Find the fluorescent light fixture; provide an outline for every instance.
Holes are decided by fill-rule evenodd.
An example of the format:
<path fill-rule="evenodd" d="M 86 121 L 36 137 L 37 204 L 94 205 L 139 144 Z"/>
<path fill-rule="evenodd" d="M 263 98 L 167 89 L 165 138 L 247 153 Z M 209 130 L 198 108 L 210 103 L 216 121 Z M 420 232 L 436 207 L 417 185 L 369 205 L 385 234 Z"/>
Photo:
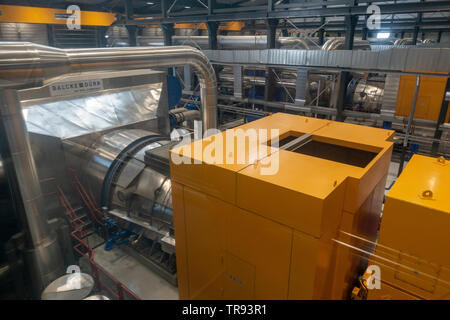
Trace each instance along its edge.
<path fill-rule="evenodd" d="M 151 5 L 155 4 L 153 3 L 155 2 L 146 2 L 146 4 Z"/>
<path fill-rule="evenodd" d="M 390 37 L 390 33 L 388 32 L 380 32 L 378 33 L 377 34 L 377 39 L 386 39 Z"/>
<path fill-rule="evenodd" d="M 188 6 L 183 7 L 186 9 L 190 9 L 192 7 Z"/>

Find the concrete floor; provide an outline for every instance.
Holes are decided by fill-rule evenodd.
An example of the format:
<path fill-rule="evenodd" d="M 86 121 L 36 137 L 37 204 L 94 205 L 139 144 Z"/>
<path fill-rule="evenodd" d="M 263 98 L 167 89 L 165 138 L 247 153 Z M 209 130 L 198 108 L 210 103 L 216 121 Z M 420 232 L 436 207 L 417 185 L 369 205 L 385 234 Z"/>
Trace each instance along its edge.
<path fill-rule="evenodd" d="M 394 181 L 396 180 L 399 167 L 399 163 L 395 162 L 391 162 L 388 173 L 388 175 L 386 183 L 386 188 L 389 188 Z M 387 189 L 385 192 L 385 196 L 388 192 L 388 191 Z M 407 165 L 407 163 L 406 161 L 403 168 Z"/>
<path fill-rule="evenodd" d="M 104 244 L 95 249 L 94 259 L 96 263 L 140 298 L 144 300 L 174 300 L 178 299 L 178 289 L 153 272 L 134 258 L 125 253 L 120 247 L 116 247 L 109 251 L 104 251 Z M 98 242 L 97 239 L 89 239 L 90 242 Z M 107 279 L 102 279 L 102 281 L 107 281 Z"/>

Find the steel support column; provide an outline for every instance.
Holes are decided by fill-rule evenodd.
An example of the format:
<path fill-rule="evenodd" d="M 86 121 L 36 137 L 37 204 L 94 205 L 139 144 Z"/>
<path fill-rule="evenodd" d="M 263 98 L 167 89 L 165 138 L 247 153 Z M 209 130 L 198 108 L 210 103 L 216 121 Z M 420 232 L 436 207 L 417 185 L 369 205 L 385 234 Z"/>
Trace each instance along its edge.
<path fill-rule="evenodd" d="M 96 37 L 97 35 L 97 47 L 106 47 L 106 40 L 105 36 L 107 32 L 108 28 L 106 27 L 98 27 Z"/>
<path fill-rule="evenodd" d="M 51 25 L 47 25 L 47 31 L 48 45 L 54 47 L 55 45 L 54 37 L 53 26 Z"/>
<path fill-rule="evenodd" d="M 422 19 L 422 13 L 417 13 L 416 24 L 415 28 L 414 26 L 413 39 L 413 45 L 416 45 L 417 43 L 418 36 L 419 32 L 419 24 L 421 23 Z M 424 2 L 424 0 L 420 0 L 420 2 Z"/>
<path fill-rule="evenodd" d="M 345 100 L 348 83 L 350 82 L 351 78 L 349 71 L 343 71 L 339 73 L 338 90 L 337 102 L 336 106 L 337 112 L 336 121 L 345 121 L 344 111 L 345 105 Z M 358 16 L 345 16 L 346 31 L 345 40 L 345 45 L 344 50 L 352 50 L 353 48 L 355 28 L 358 20 Z"/>
<path fill-rule="evenodd" d="M 275 89 L 275 81 L 274 72 L 272 68 L 266 68 L 266 78 L 264 94 L 264 100 L 268 101 L 272 101 Z M 276 31 L 278 23 L 278 19 L 269 19 L 267 22 L 267 48 L 272 49 L 276 48 Z M 270 111 L 269 109 L 265 111 Z"/>
<path fill-rule="evenodd" d="M 136 35 L 137 29 L 137 25 L 131 25 L 127 24 L 126 27 L 128 33 L 129 45 L 132 46 L 136 46 L 137 44 L 137 39 Z M 133 6 L 131 0 L 125 0 L 124 3 L 125 9 L 126 23 L 133 20 L 134 12 Z"/>
<path fill-rule="evenodd" d="M 318 36 L 319 40 L 318 44 L 321 46 L 323 45 L 325 41 L 324 40 L 325 31 L 324 27 L 321 27 L 318 32 Z M 326 21 L 325 17 L 322 17 L 320 21 L 321 26 L 323 26 L 324 25 Z"/>
<path fill-rule="evenodd" d="M 214 12 L 215 4 L 215 0 L 208 0 L 208 15 L 212 15 Z"/>
<path fill-rule="evenodd" d="M 358 19 L 358 16 L 346 16 L 345 19 L 346 30 L 345 39 L 345 50 L 352 50 L 353 48 L 355 30 Z"/>
<path fill-rule="evenodd" d="M 402 154 L 401 152 L 399 167 L 397 176 L 399 176 L 403 170 L 405 160 L 406 156 L 406 150 L 409 140 L 410 133 L 412 124 L 413 124 L 414 115 L 417 103 L 418 94 L 420 87 L 420 80 L 421 82 L 420 76 L 416 76 L 416 83 L 411 110 L 409 115 L 408 122 L 402 146 Z"/>
<path fill-rule="evenodd" d="M 164 41 L 164 45 L 167 46 L 171 46 L 172 44 L 172 36 L 174 35 L 174 31 L 173 24 L 162 24 L 161 27 L 163 33 Z"/>
<path fill-rule="evenodd" d="M 174 25 L 172 24 L 162 24 L 161 27 L 163 33 L 164 43 L 165 46 L 172 46 L 172 37 L 174 34 Z M 170 75 L 175 75 L 175 73 L 174 68 L 167 68 L 167 73 Z"/>
<path fill-rule="evenodd" d="M 434 139 L 438 139 L 437 140 L 441 139 L 442 134 L 442 130 L 440 129 L 441 125 L 445 123 L 446 117 L 447 116 L 449 103 L 447 94 L 450 90 L 450 79 L 447 79 L 447 83 L 441 107 L 439 116 L 437 121 L 436 128 L 434 136 Z M 439 149 L 439 141 L 435 141 L 432 145 L 432 153 L 436 155 Z"/>
<path fill-rule="evenodd" d="M 269 19 L 267 22 L 267 48 L 269 49 L 276 48 L 276 31 L 278 24 L 278 19 Z"/>
<path fill-rule="evenodd" d="M 347 86 L 351 79 L 350 73 L 347 71 L 341 71 L 339 74 L 338 82 L 337 86 L 338 92 L 336 104 L 337 113 L 336 117 L 336 121 L 344 121 L 345 119 L 344 113 L 345 105 L 345 98 L 346 94 Z"/>
<path fill-rule="evenodd" d="M 137 38 L 136 34 L 137 30 L 137 26 L 135 25 L 126 25 L 126 27 L 128 34 L 129 46 L 136 46 L 137 44 Z"/>
<path fill-rule="evenodd" d="M 412 42 L 413 45 L 416 45 L 417 43 L 418 36 L 419 32 L 419 27 L 415 26 L 417 27 L 414 27 Z"/>
<path fill-rule="evenodd" d="M 368 34 L 368 28 L 363 28 L 362 31 L 362 35 L 361 39 L 363 40 L 367 40 Z"/>
<path fill-rule="evenodd" d="M 211 50 L 217 50 L 218 46 L 217 36 L 218 32 L 219 23 L 217 22 L 209 22 L 207 23 L 208 35 L 208 48 Z"/>

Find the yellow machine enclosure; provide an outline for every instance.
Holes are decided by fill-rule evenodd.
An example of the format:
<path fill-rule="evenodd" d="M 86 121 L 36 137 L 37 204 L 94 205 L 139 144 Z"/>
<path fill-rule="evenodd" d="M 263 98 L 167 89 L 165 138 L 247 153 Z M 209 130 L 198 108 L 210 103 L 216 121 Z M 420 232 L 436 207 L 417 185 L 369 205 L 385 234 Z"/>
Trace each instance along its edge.
<path fill-rule="evenodd" d="M 353 256 L 348 248 L 358 244 L 355 237 L 348 237 L 348 233 L 374 240 L 377 233 L 385 183 L 392 151 L 393 131 L 280 113 L 234 128 L 242 134 L 261 129 L 279 129 L 277 135 L 282 143 L 287 138 L 311 134 L 311 140 L 294 152 L 281 149 L 273 145 L 268 147 L 268 156 L 262 156 L 246 144 L 244 153 L 251 161 L 239 164 L 236 145 L 232 153 L 218 142 L 237 141 L 228 131 L 172 149 L 171 154 L 171 172 L 179 293 L 181 299 L 339 299 L 348 297 L 354 282 L 355 270 L 359 269 L 363 255 Z M 258 137 L 258 145 L 270 146 L 270 132 L 267 137 Z M 224 162 L 202 159 L 202 153 L 209 152 Z M 263 170 L 278 162 L 278 170 L 264 175 Z M 216 148 L 214 152 L 210 151 L 213 144 Z"/>
<path fill-rule="evenodd" d="M 439 116 L 440 111 L 446 88 L 447 78 L 445 77 L 423 76 L 421 78 L 414 117 L 428 120 L 437 121 Z M 397 101 L 396 112 L 397 116 L 409 117 L 413 100 L 416 83 L 416 76 L 412 76 L 402 75 L 399 88 Z M 450 111 L 449 109 L 445 118 L 445 122 L 449 122 L 450 116 Z"/>
<path fill-rule="evenodd" d="M 434 158 L 418 155 L 414 155 L 407 165 L 387 196 L 381 225 L 379 239 L 375 253 L 370 259 L 369 264 L 379 266 L 381 273 L 378 277 L 381 282 L 381 290 L 368 290 L 368 298 L 373 299 L 380 296 L 388 296 L 392 299 L 405 299 L 404 295 L 400 296 L 386 292 L 395 287 L 397 291 L 419 299 L 450 299 L 450 163 L 442 158 Z"/>

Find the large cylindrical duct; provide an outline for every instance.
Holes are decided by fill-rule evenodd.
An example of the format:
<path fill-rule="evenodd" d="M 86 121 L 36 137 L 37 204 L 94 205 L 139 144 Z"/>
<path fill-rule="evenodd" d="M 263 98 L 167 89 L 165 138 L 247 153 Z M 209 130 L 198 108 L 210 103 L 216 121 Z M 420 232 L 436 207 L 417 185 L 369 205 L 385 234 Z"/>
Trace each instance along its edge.
<path fill-rule="evenodd" d="M 192 47 L 130 48 L 121 48 L 62 50 L 30 43 L 2 42 L 0 46 L 0 114 L 3 133 L 0 135 L 2 156 L 3 160 L 13 158 L 7 161 L 7 175 L 11 185 L 17 186 L 17 193 L 20 197 L 17 202 L 17 208 L 28 237 L 25 256 L 34 288 L 34 293 L 37 297 L 46 285 L 64 272 L 60 249 L 54 233 L 50 232 L 42 200 L 40 184 L 30 146 L 29 137 L 23 115 L 17 89 L 39 87 L 46 80 L 70 73 L 93 71 L 126 70 L 168 67 L 190 65 L 197 73 L 201 88 L 202 117 L 205 130 L 216 126 L 217 87 L 214 69 L 204 54 Z"/>
<path fill-rule="evenodd" d="M 345 38 L 333 38 L 328 40 L 323 44 L 322 49 L 327 51 L 334 50 L 344 50 L 345 48 Z M 353 49 L 356 50 L 371 50 L 370 43 L 368 40 L 354 40 Z"/>
<path fill-rule="evenodd" d="M 163 47 L 134 47 L 82 49 L 76 49 L 64 50 L 27 43 L 3 42 L 0 46 L 0 88 L 34 87 L 40 85 L 44 80 L 70 73 L 92 71 L 125 70 L 170 67 L 190 65 L 197 74 L 201 88 L 202 119 L 204 129 L 215 128 L 217 119 L 217 86 L 215 73 L 213 67 L 205 55 L 200 51 L 192 47 L 185 46 Z"/>
<path fill-rule="evenodd" d="M 250 49 L 254 50 L 267 48 L 267 35 L 251 36 L 240 35 L 238 36 L 218 36 L 217 39 L 218 49 L 229 50 L 241 50 Z M 301 50 L 316 49 L 320 49 L 320 46 L 316 45 L 314 41 L 306 38 L 288 37 L 278 37 L 276 40 L 276 47 L 284 49 L 296 49 Z M 172 36 L 172 41 L 174 45 L 188 45 L 200 48 L 201 49 L 208 49 L 209 45 L 208 36 Z M 164 38 L 159 36 L 153 37 L 146 37 L 141 37 L 138 39 L 140 46 L 164 46 Z"/>
<path fill-rule="evenodd" d="M 64 272 L 63 260 L 56 236 L 49 228 L 47 221 L 47 217 L 40 185 L 30 146 L 28 134 L 21 107 L 16 90 L 8 89 L 0 89 L 0 112 L 2 131 L 1 153 L 3 159 L 11 159 L 11 161 L 6 161 L 10 167 L 7 174 L 11 186 L 18 190 L 13 190 L 16 209 L 19 215 L 23 229 L 27 231 L 26 246 L 24 254 L 25 261 L 29 269 L 29 273 L 33 288 L 33 297 L 39 297 L 44 287 Z"/>
<path fill-rule="evenodd" d="M 0 156 L 0 186 L 5 184 L 6 182 L 5 170 L 4 167 L 3 162 Z"/>

